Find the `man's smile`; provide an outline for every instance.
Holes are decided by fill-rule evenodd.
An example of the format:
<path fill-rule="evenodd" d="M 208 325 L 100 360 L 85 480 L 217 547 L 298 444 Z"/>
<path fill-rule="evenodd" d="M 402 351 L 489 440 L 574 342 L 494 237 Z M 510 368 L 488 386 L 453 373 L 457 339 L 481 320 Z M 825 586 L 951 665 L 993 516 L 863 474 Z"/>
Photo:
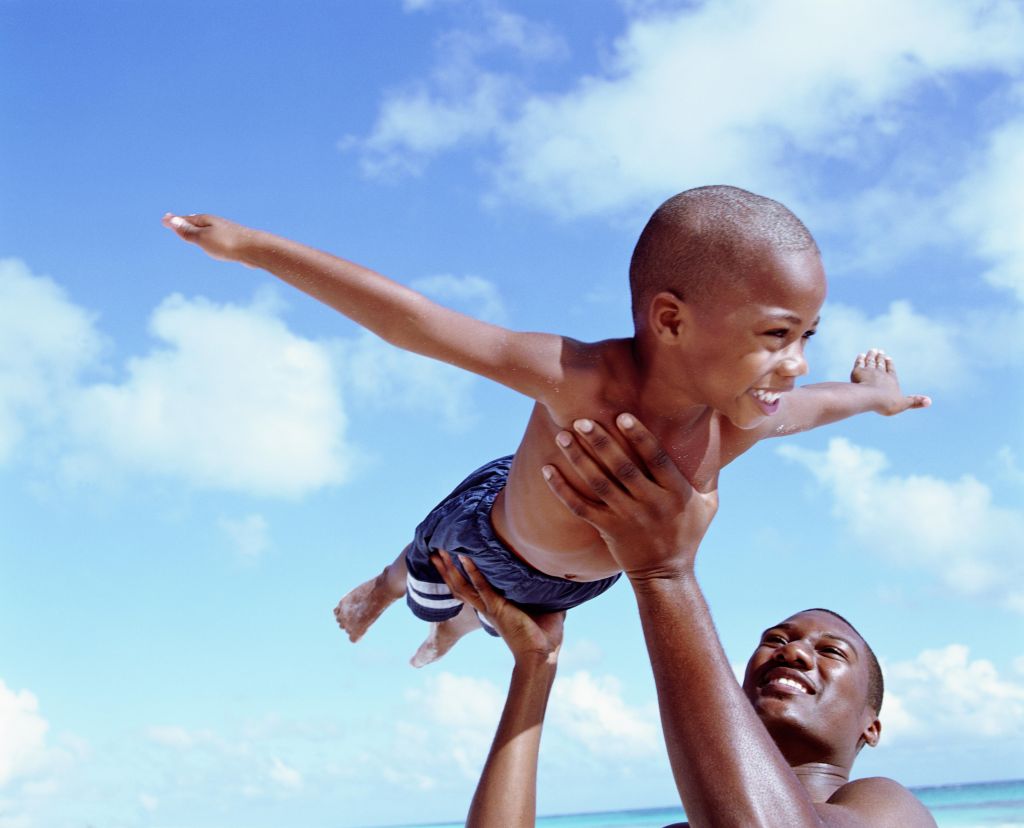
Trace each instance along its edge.
<path fill-rule="evenodd" d="M 780 666 L 769 670 L 764 673 L 759 684 L 760 688 L 767 688 L 789 694 L 815 695 L 817 691 L 806 676 L 799 671 L 789 668 Z"/>

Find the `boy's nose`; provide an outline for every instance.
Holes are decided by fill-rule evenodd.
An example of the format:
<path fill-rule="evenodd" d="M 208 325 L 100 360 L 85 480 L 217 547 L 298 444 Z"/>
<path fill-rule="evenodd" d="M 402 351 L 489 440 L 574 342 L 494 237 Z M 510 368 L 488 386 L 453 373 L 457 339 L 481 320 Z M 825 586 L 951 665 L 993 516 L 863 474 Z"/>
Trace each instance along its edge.
<path fill-rule="evenodd" d="M 779 366 L 779 373 L 785 376 L 794 377 L 802 376 L 808 373 L 808 365 L 802 351 L 792 351 L 784 357 Z"/>

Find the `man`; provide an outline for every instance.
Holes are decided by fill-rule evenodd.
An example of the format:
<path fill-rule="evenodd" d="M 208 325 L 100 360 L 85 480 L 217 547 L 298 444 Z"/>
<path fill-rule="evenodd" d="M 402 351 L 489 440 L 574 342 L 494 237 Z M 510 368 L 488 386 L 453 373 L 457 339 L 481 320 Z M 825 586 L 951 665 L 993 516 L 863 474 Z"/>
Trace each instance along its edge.
<path fill-rule="evenodd" d="M 852 764 L 862 746 L 876 744 L 882 728 L 877 716 L 881 703 L 880 673 L 869 647 L 848 622 L 826 610 L 802 611 L 766 631 L 749 663 L 742 688 L 736 684 L 693 570 L 697 547 L 718 505 L 714 494 L 702 495 L 692 488 L 644 426 L 625 413 L 615 423 L 638 463 L 598 424 L 558 435 L 565 458 L 592 490 L 584 496 L 552 465 L 542 470 L 553 492 L 571 511 L 597 528 L 634 589 L 652 665 L 670 762 L 690 826 L 782 827 L 799 826 L 935 828 L 931 815 L 903 786 L 885 777 L 848 781 Z M 469 826 L 525 826 L 534 824 L 536 773 L 541 728 L 561 641 L 561 615 L 532 619 L 497 595 L 469 562 L 463 563 L 468 582 L 445 555 L 437 563 L 453 591 L 491 619 L 513 650 L 515 664 L 508 699 L 468 817 Z"/>

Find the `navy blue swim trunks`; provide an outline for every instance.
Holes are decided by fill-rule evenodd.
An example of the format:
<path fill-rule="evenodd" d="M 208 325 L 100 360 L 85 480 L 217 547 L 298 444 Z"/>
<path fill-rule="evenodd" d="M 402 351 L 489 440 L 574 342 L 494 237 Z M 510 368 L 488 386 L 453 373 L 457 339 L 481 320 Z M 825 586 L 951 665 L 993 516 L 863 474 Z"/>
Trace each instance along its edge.
<path fill-rule="evenodd" d="M 601 580 L 580 582 L 554 577 L 533 568 L 514 554 L 495 536 L 489 515 L 495 499 L 507 480 L 512 461 L 511 456 L 492 461 L 471 474 L 427 516 L 416 529 L 413 542 L 405 549 L 408 572 L 406 600 L 411 610 L 419 619 L 436 622 L 452 618 L 460 612 L 463 603 L 454 597 L 428 557 L 441 548 L 451 554 L 470 557 L 495 590 L 528 612 L 535 614 L 570 609 L 603 593 L 619 579 L 619 574 Z M 481 618 L 488 633 L 497 633 Z"/>

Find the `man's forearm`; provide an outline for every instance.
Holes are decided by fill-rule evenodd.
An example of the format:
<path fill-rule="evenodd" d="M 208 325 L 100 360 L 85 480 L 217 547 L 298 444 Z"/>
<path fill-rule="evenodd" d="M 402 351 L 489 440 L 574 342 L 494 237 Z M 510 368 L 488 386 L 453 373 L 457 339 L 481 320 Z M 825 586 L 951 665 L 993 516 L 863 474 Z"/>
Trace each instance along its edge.
<path fill-rule="evenodd" d="M 813 803 L 762 725 L 738 685 L 720 643 L 703 596 L 692 572 L 667 578 L 636 581 L 633 585 L 655 678 L 664 732 L 673 774 L 691 825 L 741 828 L 822 825 Z"/>
<path fill-rule="evenodd" d="M 513 671 L 508 695 L 495 737 L 467 816 L 467 828 L 491 828 L 498 825 L 507 828 L 533 828 L 535 823 L 537 771 L 542 725 L 556 669 L 553 663 L 531 663 L 527 665 L 516 665 Z"/>

